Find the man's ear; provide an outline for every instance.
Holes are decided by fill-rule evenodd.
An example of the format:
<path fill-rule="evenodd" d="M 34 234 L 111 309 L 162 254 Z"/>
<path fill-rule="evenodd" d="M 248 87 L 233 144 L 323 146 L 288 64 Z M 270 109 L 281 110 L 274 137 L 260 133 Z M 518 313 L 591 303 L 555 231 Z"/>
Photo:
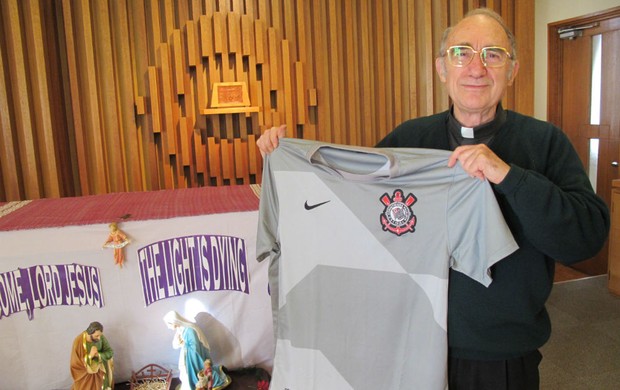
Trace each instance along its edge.
<path fill-rule="evenodd" d="M 435 61 L 435 67 L 441 82 L 446 82 L 446 66 L 444 57 L 437 57 Z"/>
<path fill-rule="evenodd" d="M 512 68 L 508 73 L 508 81 L 507 85 L 511 87 L 515 79 L 519 69 L 519 62 L 517 61 L 513 61 Z"/>

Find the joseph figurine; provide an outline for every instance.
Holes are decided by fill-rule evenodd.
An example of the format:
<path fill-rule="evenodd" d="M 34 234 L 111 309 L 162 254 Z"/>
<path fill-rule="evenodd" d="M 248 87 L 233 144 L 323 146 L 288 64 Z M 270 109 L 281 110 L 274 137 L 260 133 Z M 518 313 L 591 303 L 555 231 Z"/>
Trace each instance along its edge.
<path fill-rule="evenodd" d="M 113 373 L 113 351 L 107 339 L 103 334 L 103 326 L 98 322 L 92 322 L 85 331 L 81 332 L 74 340 L 71 353 L 70 368 L 74 382 L 71 389 L 74 390 L 110 390 L 114 388 Z"/>

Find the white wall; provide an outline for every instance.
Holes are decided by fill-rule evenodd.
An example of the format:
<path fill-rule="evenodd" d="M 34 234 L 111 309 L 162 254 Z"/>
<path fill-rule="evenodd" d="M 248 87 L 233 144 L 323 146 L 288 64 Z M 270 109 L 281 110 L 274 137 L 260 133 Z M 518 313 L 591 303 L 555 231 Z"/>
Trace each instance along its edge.
<path fill-rule="evenodd" d="M 546 119 L 547 113 L 547 25 L 551 23 L 593 13 L 615 7 L 620 5 L 620 0 L 535 0 L 535 87 L 534 116 L 540 119 Z M 521 57 L 520 61 L 525 60 Z"/>

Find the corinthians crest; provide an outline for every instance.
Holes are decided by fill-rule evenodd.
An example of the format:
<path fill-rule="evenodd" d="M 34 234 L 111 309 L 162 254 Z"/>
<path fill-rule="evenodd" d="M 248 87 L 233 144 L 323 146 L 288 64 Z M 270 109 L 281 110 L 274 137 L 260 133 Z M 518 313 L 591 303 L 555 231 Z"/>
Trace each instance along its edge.
<path fill-rule="evenodd" d="M 408 232 L 414 232 L 417 219 L 410 207 L 418 200 L 410 193 L 404 199 L 402 190 L 398 189 L 394 191 L 392 198 L 386 193 L 379 198 L 386 207 L 380 217 L 381 222 L 383 226 L 383 230 L 389 231 L 399 236 Z"/>

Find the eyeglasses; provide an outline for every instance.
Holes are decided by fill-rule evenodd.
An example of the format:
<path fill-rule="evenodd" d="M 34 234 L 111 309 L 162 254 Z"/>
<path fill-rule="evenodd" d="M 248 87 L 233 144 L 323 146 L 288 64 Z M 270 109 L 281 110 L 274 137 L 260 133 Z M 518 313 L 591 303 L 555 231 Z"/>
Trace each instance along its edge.
<path fill-rule="evenodd" d="M 469 46 L 452 46 L 445 50 L 450 64 L 456 67 L 464 67 L 471 63 L 474 57 L 474 55 L 479 53 L 481 61 L 485 67 L 500 67 L 506 64 L 508 59 L 512 59 L 512 55 L 503 47 L 485 47 L 478 51 Z"/>

